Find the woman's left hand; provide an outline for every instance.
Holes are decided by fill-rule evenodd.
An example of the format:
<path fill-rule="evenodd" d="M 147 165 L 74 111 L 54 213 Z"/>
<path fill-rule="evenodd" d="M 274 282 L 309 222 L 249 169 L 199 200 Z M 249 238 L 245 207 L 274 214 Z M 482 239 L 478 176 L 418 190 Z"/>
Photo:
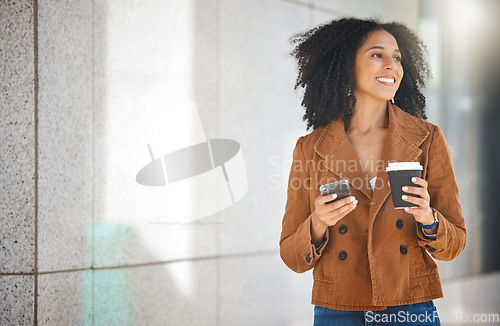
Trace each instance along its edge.
<path fill-rule="evenodd" d="M 418 195 L 420 197 L 416 197 L 404 195 L 401 198 L 405 201 L 418 205 L 418 207 L 405 207 L 404 211 L 413 214 L 416 221 L 421 223 L 425 225 L 429 225 L 433 223 L 434 219 L 432 210 L 429 205 L 430 201 L 430 196 L 427 189 L 428 185 L 427 181 L 421 178 L 416 177 L 412 177 L 411 181 L 422 187 L 417 187 L 405 186 L 401 189 L 407 193 Z"/>

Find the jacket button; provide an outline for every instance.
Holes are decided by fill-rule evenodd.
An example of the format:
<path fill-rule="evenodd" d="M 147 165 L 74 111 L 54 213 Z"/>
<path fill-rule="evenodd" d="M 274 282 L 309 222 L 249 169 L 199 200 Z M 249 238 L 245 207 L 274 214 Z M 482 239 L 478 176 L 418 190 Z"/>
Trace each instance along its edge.
<path fill-rule="evenodd" d="M 403 245 L 401 245 L 400 248 L 400 252 L 403 254 L 407 254 L 407 248 Z"/>
<path fill-rule="evenodd" d="M 339 233 L 341 234 L 345 234 L 347 232 L 347 228 L 346 225 L 342 224 L 344 225 L 341 225 L 338 229 Z"/>
<path fill-rule="evenodd" d="M 347 256 L 347 253 L 344 251 L 340 251 L 338 256 L 340 260 L 345 260 Z"/>
<path fill-rule="evenodd" d="M 309 263 L 310 262 L 312 258 L 311 257 L 309 252 L 308 255 L 306 257 L 306 262 Z"/>
<path fill-rule="evenodd" d="M 424 246 L 428 251 L 433 252 L 437 250 L 429 245 L 426 245 Z"/>
<path fill-rule="evenodd" d="M 398 229 L 402 229 L 404 224 L 403 221 L 404 220 L 398 219 L 396 223 L 396 225 Z"/>

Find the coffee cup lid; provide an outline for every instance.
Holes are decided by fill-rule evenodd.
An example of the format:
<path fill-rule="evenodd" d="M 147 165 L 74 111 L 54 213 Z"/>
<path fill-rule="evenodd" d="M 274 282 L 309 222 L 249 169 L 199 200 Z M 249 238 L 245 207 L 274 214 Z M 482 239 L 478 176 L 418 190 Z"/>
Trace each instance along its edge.
<path fill-rule="evenodd" d="M 405 170 L 423 170 L 423 166 L 418 162 L 392 162 L 391 164 L 390 162 L 386 168 L 386 172 L 392 171 Z"/>

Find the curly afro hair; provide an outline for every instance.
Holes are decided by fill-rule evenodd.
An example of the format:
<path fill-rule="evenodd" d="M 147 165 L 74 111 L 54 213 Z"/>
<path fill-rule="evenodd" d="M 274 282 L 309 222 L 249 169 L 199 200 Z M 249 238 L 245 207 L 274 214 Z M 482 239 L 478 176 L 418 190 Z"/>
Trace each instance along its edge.
<path fill-rule="evenodd" d="M 405 26 L 399 23 L 381 23 L 377 20 L 362 20 L 354 18 L 342 18 L 319 26 L 304 32 L 292 36 L 291 41 L 295 46 L 291 54 L 298 61 L 298 74 L 295 86 L 296 91 L 299 87 L 304 89 L 302 104 L 305 108 L 303 120 L 307 122 L 307 129 L 325 126 L 333 120 L 338 120 L 343 112 L 343 120 L 349 120 L 352 115 L 352 110 L 356 103 L 356 99 L 348 90 L 354 89 L 353 67 L 357 51 L 365 41 L 369 33 L 378 30 L 384 30 L 393 35 L 397 42 L 402 55 L 401 63 L 404 71 L 404 75 L 394 99 L 394 103 L 403 110 L 414 116 L 425 120 L 425 98 L 419 89 L 425 87 L 427 79 L 431 76 L 428 65 L 424 59 L 425 46 L 413 32 Z"/>

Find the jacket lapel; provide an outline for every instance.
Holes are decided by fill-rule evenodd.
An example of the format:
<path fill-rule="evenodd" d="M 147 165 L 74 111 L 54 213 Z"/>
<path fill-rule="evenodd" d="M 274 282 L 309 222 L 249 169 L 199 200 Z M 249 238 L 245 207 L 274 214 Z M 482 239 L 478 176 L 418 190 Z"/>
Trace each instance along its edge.
<path fill-rule="evenodd" d="M 377 172 L 377 178 L 375 192 L 372 192 L 367 174 L 363 170 L 361 163 L 351 143 L 347 137 L 342 119 L 334 120 L 323 129 L 314 147 L 323 160 L 322 164 L 341 179 L 347 179 L 352 187 L 358 190 L 371 199 L 379 209 L 391 191 L 387 184 L 388 178 L 385 168 L 389 162 L 405 162 L 416 161 L 421 153 L 420 145 L 429 133 L 418 121 L 418 119 L 404 112 L 396 106 L 388 102 L 387 107 L 389 119 L 388 134 L 384 143 L 382 157 L 384 169 Z"/>
<path fill-rule="evenodd" d="M 416 162 L 422 152 L 419 147 L 428 136 L 429 132 L 423 127 L 418 118 L 414 117 L 403 111 L 395 105 L 388 102 L 389 121 L 388 134 L 384 143 L 384 147 L 382 157 L 384 169 L 382 171 L 378 171 L 376 189 L 373 197 L 377 212 L 387 198 L 391 191 L 388 185 L 389 178 L 385 169 L 389 162 Z"/>
<path fill-rule="evenodd" d="M 358 157 L 353 147 L 346 134 L 343 120 L 341 118 L 333 121 L 324 128 L 314 147 L 316 151 L 323 159 L 321 163 L 329 170 L 342 179 L 345 179 L 349 181 L 350 186 L 364 193 L 366 196 L 371 197 L 370 191 L 366 188 L 366 174 L 363 170 Z"/>

